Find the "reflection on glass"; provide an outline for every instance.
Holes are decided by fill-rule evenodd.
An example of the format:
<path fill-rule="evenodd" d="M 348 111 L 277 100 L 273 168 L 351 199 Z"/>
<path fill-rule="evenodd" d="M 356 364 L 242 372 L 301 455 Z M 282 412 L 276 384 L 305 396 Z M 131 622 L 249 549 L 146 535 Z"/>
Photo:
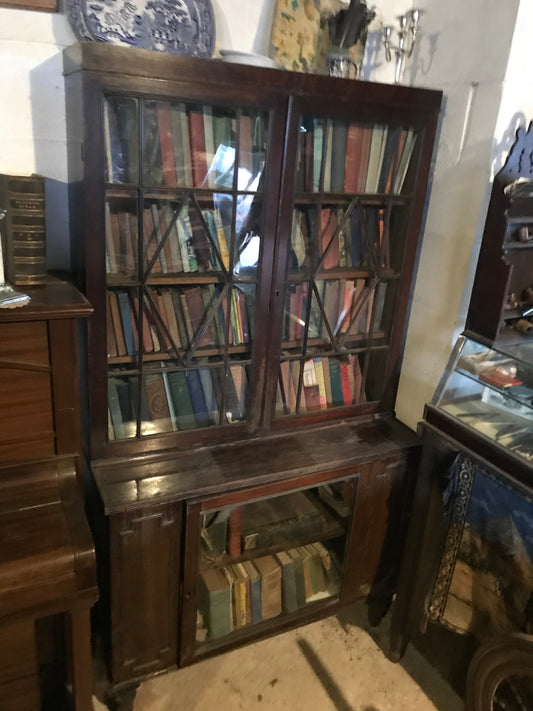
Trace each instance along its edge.
<path fill-rule="evenodd" d="M 355 479 L 348 479 L 324 483 L 311 489 L 289 492 L 281 496 L 251 501 L 242 505 L 201 512 L 200 520 L 200 545 L 197 595 L 198 619 L 195 641 L 216 640 L 235 631 L 283 615 L 295 613 L 313 603 L 340 594 L 347 526 L 355 495 Z"/>
<path fill-rule="evenodd" d="M 248 368 L 234 362 L 230 364 L 225 377 L 225 387 L 224 402 L 226 421 L 230 423 L 241 421 L 246 419 L 248 410 Z"/>
<path fill-rule="evenodd" d="M 122 375 L 114 371 L 110 375 L 107 382 L 108 394 L 108 436 L 110 440 L 117 440 L 129 438 L 136 436 L 136 430 L 138 395 L 138 377 L 132 376 Z"/>
<path fill-rule="evenodd" d="M 139 168 L 139 137 L 138 114 L 138 100 L 133 98 L 120 96 L 111 96 L 106 99 L 104 105 L 104 130 L 106 165 L 106 178 L 108 183 L 137 183 Z"/>

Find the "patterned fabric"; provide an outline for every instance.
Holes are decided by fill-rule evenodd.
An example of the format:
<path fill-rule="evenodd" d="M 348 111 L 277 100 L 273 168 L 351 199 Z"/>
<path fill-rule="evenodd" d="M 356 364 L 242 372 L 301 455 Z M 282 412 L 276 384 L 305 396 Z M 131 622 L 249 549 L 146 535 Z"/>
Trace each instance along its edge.
<path fill-rule="evenodd" d="M 434 584 L 428 599 L 428 618 L 462 633 L 471 632 L 480 640 L 514 631 L 525 631 L 532 617 L 533 585 L 533 501 L 530 495 L 521 487 L 463 454 L 458 454 L 449 472 L 449 483 L 444 493 L 444 502 L 447 513 L 447 533 Z"/>

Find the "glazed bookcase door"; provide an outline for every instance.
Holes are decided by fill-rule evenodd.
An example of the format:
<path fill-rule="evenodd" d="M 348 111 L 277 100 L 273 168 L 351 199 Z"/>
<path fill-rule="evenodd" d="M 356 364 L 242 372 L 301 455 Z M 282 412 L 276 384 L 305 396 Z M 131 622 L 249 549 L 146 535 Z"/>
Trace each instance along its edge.
<path fill-rule="evenodd" d="M 264 178 L 269 127 L 269 111 L 115 94 L 104 97 L 104 125 L 106 186 L 105 207 L 108 441 L 133 440 L 148 436 L 250 422 L 253 403 L 252 361 L 264 231 Z"/>
<path fill-rule="evenodd" d="M 185 627 L 182 654 L 183 661 L 189 661 L 216 648 L 250 636 L 259 636 L 282 622 L 310 614 L 326 604 L 338 603 L 341 593 L 351 519 L 360 473 L 342 478 L 334 478 L 306 488 L 291 488 L 275 495 L 260 489 L 190 504 L 188 508 L 187 529 L 188 544 L 198 555 L 190 557 L 185 575 L 185 603 L 184 618 L 189 622 Z"/>
<path fill-rule="evenodd" d="M 403 280 L 412 200 L 423 131 L 407 121 L 334 119 L 303 110 L 291 119 L 298 137 L 294 159 L 294 188 L 292 202 L 286 206 L 284 217 L 291 224 L 284 230 L 288 237 L 284 248 L 279 250 L 278 278 L 280 298 L 281 349 L 277 365 L 273 418 L 278 421 L 292 417 L 356 406 L 360 409 L 378 409 L 385 398 L 392 366 L 391 355 L 399 293 Z"/>

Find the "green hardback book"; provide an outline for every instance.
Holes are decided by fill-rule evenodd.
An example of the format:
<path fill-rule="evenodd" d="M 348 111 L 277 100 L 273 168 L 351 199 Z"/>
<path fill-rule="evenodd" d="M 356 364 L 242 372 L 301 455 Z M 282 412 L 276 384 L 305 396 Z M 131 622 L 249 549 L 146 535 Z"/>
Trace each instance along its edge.
<path fill-rule="evenodd" d="M 298 608 L 296 584 L 295 562 L 287 551 L 280 551 L 276 556 L 282 568 L 282 602 L 284 611 L 288 613 L 295 612 Z"/>
<path fill-rule="evenodd" d="M 222 569 L 213 568 L 202 572 L 199 577 L 198 594 L 198 606 L 208 628 L 208 635 L 210 639 L 217 639 L 231 633 L 233 627 L 231 614 L 232 604 L 232 593 L 230 584 Z"/>
<path fill-rule="evenodd" d="M 333 406 L 342 406 L 344 402 L 341 377 L 340 366 L 338 359 L 334 358 L 329 358 L 329 366 L 331 387 Z"/>
<path fill-rule="evenodd" d="M 168 372 L 168 380 L 172 397 L 176 419 L 176 424 L 179 430 L 184 430 L 191 429 L 196 427 L 196 422 L 190 396 L 189 389 L 187 383 L 185 371 L 176 371 L 174 372 Z"/>

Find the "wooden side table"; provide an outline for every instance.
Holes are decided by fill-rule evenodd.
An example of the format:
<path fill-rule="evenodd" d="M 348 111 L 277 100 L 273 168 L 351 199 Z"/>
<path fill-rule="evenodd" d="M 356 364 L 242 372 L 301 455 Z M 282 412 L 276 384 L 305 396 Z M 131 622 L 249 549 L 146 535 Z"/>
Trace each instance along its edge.
<path fill-rule="evenodd" d="M 0 467 L 0 653 L 5 660 L 0 666 L 0 708 L 4 711 L 38 711 L 42 705 L 39 687 L 39 665 L 35 626 L 36 620 L 63 612 L 66 624 L 69 674 L 72 685 L 75 711 L 92 711 L 92 672 L 90 634 L 90 609 L 98 597 L 94 546 L 85 516 L 82 498 L 77 483 L 76 459 L 72 455 Z"/>
<path fill-rule="evenodd" d="M 79 381 L 78 340 L 79 321 L 92 314 L 92 307 L 82 294 L 66 281 L 50 276 L 45 285 L 25 289 L 32 299 L 28 305 L 13 309 L 0 309 L 0 707 L 4 711 L 39 711 L 43 700 L 40 678 L 42 642 L 38 627 L 47 624 L 45 637 L 46 661 L 55 667 L 68 667 L 69 677 L 67 685 L 73 689 L 73 706 L 76 711 L 92 711 L 92 671 L 90 637 L 90 609 L 98 597 L 94 546 L 85 516 L 80 468 L 82 446 Z M 65 631 L 66 645 L 57 645 L 54 638 Z"/>

